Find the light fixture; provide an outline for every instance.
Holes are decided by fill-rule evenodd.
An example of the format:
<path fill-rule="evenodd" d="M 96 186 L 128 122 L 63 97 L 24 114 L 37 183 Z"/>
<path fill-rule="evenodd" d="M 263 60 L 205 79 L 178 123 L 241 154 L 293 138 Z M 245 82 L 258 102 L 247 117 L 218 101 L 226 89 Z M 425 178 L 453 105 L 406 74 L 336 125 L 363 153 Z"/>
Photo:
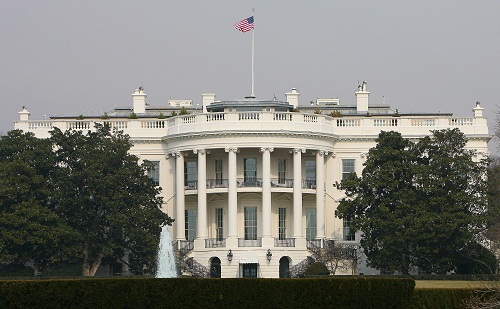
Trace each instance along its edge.
<path fill-rule="evenodd" d="M 233 258 L 233 254 L 231 249 L 230 248 L 227 254 L 227 258 L 229 262 L 231 262 Z"/>
<path fill-rule="evenodd" d="M 272 258 L 272 254 L 270 249 L 268 249 L 266 255 L 266 259 L 267 257 L 268 262 L 270 262 Z"/>

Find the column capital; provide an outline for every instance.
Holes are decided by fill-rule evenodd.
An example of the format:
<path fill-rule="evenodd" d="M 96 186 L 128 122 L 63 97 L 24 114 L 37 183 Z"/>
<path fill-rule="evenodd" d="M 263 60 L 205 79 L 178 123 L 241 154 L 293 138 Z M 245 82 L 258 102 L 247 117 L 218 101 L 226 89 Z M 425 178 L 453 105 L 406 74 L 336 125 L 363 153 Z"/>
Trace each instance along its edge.
<path fill-rule="evenodd" d="M 226 152 L 230 153 L 229 152 L 239 153 L 239 148 L 235 147 L 226 147 L 225 149 L 225 153 Z"/>
<path fill-rule="evenodd" d="M 171 151 L 170 156 L 175 157 L 180 157 L 182 154 L 182 152 L 180 151 L 176 152 L 172 152 Z"/>
<path fill-rule="evenodd" d="M 290 150 L 289 149 L 289 153 L 300 153 L 298 152 L 305 153 L 306 151 L 306 149 L 304 148 L 295 148 Z"/>
<path fill-rule="evenodd" d="M 270 147 L 261 147 L 260 150 L 261 153 L 268 151 L 269 152 L 273 152 L 274 150 L 274 148 Z"/>
<path fill-rule="evenodd" d="M 368 153 L 362 153 L 361 152 L 360 157 L 364 159 L 365 158 L 368 156 Z"/>
<path fill-rule="evenodd" d="M 193 154 L 198 154 L 205 155 L 206 152 L 208 155 L 208 151 L 204 149 L 194 149 L 193 152 Z"/>

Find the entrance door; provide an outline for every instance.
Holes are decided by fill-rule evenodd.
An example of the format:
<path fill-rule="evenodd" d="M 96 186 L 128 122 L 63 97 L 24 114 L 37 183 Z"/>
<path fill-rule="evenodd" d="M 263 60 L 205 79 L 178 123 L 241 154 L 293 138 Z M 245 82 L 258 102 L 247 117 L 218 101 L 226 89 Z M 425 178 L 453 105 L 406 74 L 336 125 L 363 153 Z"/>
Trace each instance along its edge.
<path fill-rule="evenodd" d="M 279 262 L 279 278 L 290 278 L 289 265 L 289 259 L 286 257 L 282 257 Z"/>
<path fill-rule="evenodd" d="M 221 262 L 219 258 L 217 257 L 213 257 L 211 261 L 210 268 L 210 277 L 213 278 L 221 278 Z"/>
<path fill-rule="evenodd" d="M 243 264 L 243 277 L 246 278 L 257 278 L 257 270 L 258 264 L 256 263 L 253 263 L 249 264 Z"/>

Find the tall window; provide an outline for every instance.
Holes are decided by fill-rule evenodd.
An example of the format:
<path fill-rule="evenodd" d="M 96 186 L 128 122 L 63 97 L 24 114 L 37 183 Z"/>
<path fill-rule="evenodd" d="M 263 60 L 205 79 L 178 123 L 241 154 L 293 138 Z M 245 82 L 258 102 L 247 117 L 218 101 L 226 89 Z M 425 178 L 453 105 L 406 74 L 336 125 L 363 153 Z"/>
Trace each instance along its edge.
<path fill-rule="evenodd" d="M 278 232 L 279 240 L 285 240 L 286 238 L 286 208 L 279 208 L 279 217 Z"/>
<path fill-rule="evenodd" d="M 305 161 L 306 175 L 306 187 L 311 189 L 315 188 L 316 182 L 316 161 L 314 160 L 307 160 Z"/>
<path fill-rule="evenodd" d="M 285 184 L 286 180 L 286 159 L 278 159 L 278 183 L 281 184 Z"/>
<path fill-rule="evenodd" d="M 184 185 L 190 188 L 195 188 L 197 183 L 197 162 L 195 161 L 188 161 L 184 163 L 184 180 L 185 184 Z"/>
<path fill-rule="evenodd" d="M 244 210 L 244 234 L 245 240 L 256 240 L 257 238 L 257 208 L 255 207 L 245 207 Z"/>
<path fill-rule="evenodd" d="M 160 162 L 158 161 L 149 161 L 149 162 L 151 165 L 147 172 L 148 177 L 149 176 L 156 186 L 159 186 L 160 180 Z"/>
<path fill-rule="evenodd" d="M 306 239 L 309 240 L 314 240 L 316 237 L 316 208 L 307 208 L 305 209 L 306 221 Z"/>
<path fill-rule="evenodd" d="M 351 225 L 352 221 L 350 216 L 346 216 L 343 220 L 343 240 L 346 241 L 355 241 L 355 234 L 356 233 L 352 232 Z"/>
<path fill-rule="evenodd" d="M 215 209 L 216 223 L 216 239 L 220 241 L 221 240 L 223 240 L 223 209 L 221 208 L 217 208 Z"/>
<path fill-rule="evenodd" d="M 355 159 L 342 159 L 342 180 L 347 178 L 351 173 L 355 173 Z"/>
<path fill-rule="evenodd" d="M 186 240 L 191 241 L 193 241 L 196 237 L 197 214 L 197 209 L 186 209 L 185 212 L 185 236 Z"/>
<path fill-rule="evenodd" d="M 257 177 L 257 162 L 256 158 L 245 158 L 244 161 L 244 181 L 247 182 L 255 182 Z"/>
<path fill-rule="evenodd" d="M 222 167 L 222 160 L 218 159 L 214 161 L 215 165 L 215 177 L 216 185 L 222 185 L 223 181 Z"/>

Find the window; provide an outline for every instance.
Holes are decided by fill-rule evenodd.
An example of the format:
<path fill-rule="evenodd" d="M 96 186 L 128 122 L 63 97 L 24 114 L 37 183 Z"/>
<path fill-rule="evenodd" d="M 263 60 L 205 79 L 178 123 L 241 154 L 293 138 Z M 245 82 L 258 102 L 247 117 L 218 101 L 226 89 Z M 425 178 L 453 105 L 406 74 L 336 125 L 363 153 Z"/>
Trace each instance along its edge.
<path fill-rule="evenodd" d="M 159 186 L 160 180 L 160 162 L 158 161 L 148 161 L 150 164 L 150 166 L 147 172 L 148 177 L 150 177 L 153 182 L 156 185 L 154 186 Z"/>
<path fill-rule="evenodd" d="M 350 216 L 346 216 L 343 220 L 343 240 L 346 241 L 355 241 L 355 234 L 356 233 L 352 232 L 351 225 L 352 221 Z"/>
<path fill-rule="evenodd" d="M 222 165 L 222 160 L 218 159 L 214 161 L 215 169 L 215 177 L 216 185 L 221 186 L 223 182 Z"/>
<path fill-rule="evenodd" d="M 286 208 L 279 208 L 279 217 L 278 232 L 279 240 L 285 240 L 286 238 Z"/>
<path fill-rule="evenodd" d="M 215 209 L 216 223 L 216 239 L 219 241 L 223 240 L 223 209 L 221 208 L 217 208 Z"/>
<path fill-rule="evenodd" d="M 307 208 L 305 209 L 306 221 L 306 239 L 309 240 L 314 240 L 316 237 L 316 208 Z"/>
<path fill-rule="evenodd" d="M 286 159 L 278 159 L 278 183 L 281 184 L 285 184 L 286 180 Z"/>
<path fill-rule="evenodd" d="M 244 181 L 247 182 L 255 182 L 257 177 L 257 162 L 256 158 L 245 158 L 244 161 Z"/>
<path fill-rule="evenodd" d="M 305 161 L 306 175 L 306 188 L 308 188 L 312 189 L 316 188 L 316 161 L 314 160 L 307 160 Z"/>
<path fill-rule="evenodd" d="M 195 161 L 189 161 L 184 163 L 184 185 L 189 188 L 194 189 L 196 188 L 197 180 L 197 162 Z"/>
<path fill-rule="evenodd" d="M 346 179 L 351 173 L 355 173 L 355 160 L 353 159 L 343 159 L 342 162 L 342 180 Z"/>
<path fill-rule="evenodd" d="M 244 234 L 245 240 L 257 240 L 257 208 L 255 207 L 245 207 L 244 210 Z"/>
<path fill-rule="evenodd" d="M 186 240 L 191 241 L 193 241 L 196 237 L 197 214 L 197 209 L 186 209 L 185 212 L 185 236 Z"/>

